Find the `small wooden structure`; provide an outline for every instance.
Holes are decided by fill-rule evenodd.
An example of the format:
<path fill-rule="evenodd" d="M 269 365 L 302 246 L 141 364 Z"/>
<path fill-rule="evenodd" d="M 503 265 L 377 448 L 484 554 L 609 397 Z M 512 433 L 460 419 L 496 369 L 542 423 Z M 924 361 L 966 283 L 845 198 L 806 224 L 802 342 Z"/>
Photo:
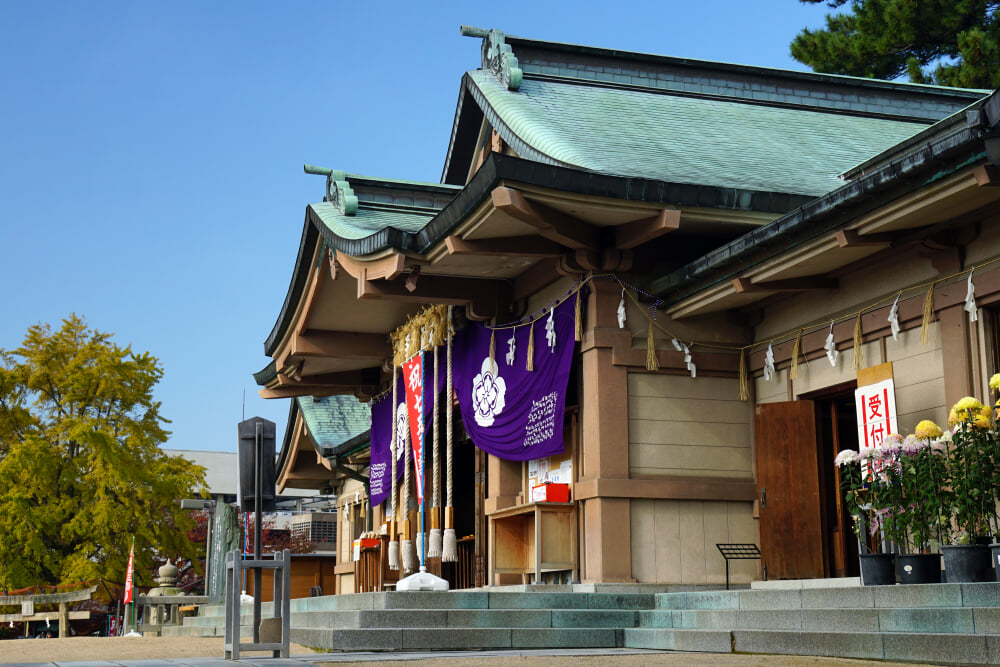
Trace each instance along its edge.
<path fill-rule="evenodd" d="M 53 618 L 51 613 L 39 613 L 34 610 L 35 605 L 58 604 L 57 618 L 59 627 L 59 638 L 68 637 L 69 620 L 86 620 L 90 618 L 90 611 L 78 611 L 70 612 L 67 605 L 71 602 L 80 602 L 89 600 L 98 587 L 95 586 L 81 590 L 62 593 L 28 595 L 0 596 L 0 606 L 17 605 L 21 606 L 23 612 L 19 614 L 0 614 L 0 623 L 19 622 L 45 621 Z"/>

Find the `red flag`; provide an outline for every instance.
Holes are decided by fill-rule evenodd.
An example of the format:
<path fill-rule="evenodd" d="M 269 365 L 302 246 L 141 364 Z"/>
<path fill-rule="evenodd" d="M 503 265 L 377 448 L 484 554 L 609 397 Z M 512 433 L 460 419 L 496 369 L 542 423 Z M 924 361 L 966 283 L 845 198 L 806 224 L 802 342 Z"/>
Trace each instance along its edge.
<path fill-rule="evenodd" d="M 134 539 L 130 552 L 126 574 L 124 598 L 123 603 L 127 604 L 133 601 L 133 590 L 134 568 Z"/>
<path fill-rule="evenodd" d="M 424 438 L 423 409 L 423 356 L 421 352 L 403 364 L 403 371 L 407 409 L 409 416 L 411 435 L 411 446 L 413 450 L 416 481 L 417 499 L 418 504 L 423 502 L 424 490 L 424 484 L 422 462 Z"/>

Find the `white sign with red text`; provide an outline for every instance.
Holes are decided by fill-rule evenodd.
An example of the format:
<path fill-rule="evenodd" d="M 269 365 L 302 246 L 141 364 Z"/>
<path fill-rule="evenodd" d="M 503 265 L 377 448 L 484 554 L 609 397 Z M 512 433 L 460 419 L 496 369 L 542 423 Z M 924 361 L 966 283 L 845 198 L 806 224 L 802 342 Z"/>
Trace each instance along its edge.
<path fill-rule="evenodd" d="M 882 444 L 887 436 L 898 431 L 898 427 L 893 379 L 888 379 L 872 384 L 857 388 L 855 394 L 858 431 L 859 453 L 869 452 Z M 867 466 L 865 466 L 865 477 L 867 477 Z"/>

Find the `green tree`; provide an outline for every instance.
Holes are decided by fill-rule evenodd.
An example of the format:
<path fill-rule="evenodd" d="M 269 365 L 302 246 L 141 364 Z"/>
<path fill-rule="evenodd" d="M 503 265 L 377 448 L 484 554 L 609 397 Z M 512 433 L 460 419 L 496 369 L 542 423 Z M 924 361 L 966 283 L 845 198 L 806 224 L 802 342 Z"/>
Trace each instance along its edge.
<path fill-rule="evenodd" d="M 834 9 L 850 3 L 849 10 L 827 15 L 825 30 L 802 30 L 790 45 L 793 58 L 821 72 L 894 80 L 906 73 L 912 82 L 971 88 L 1000 88 L 1000 0 L 799 0 L 814 4 L 825 2 Z"/>
<path fill-rule="evenodd" d="M 83 319 L 72 315 L 56 331 L 46 324 L 30 326 L 19 349 L 0 351 L 0 588 L 17 588 L 37 584 L 67 583 L 100 577 L 123 582 L 131 541 L 135 537 L 137 577 L 149 571 L 155 553 L 195 556 L 196 551 L 187 534 L 195 523 L 177 501 L 204 486 L 204 469 L 178 457 L 167 456 L 158 448 L 169 437 L 152 390 L 163 374 L 156 358 L 148 353 L 137 354 L 112 342 L 111 334 L 89 329 Z"/>

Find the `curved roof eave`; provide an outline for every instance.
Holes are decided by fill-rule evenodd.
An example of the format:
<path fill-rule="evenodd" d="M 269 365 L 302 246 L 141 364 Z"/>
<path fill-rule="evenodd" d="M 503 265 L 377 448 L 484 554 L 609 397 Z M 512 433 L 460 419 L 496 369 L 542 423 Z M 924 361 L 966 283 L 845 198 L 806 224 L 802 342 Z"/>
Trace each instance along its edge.
<path fill-rule="evenodd" d="M 287 331 L 307 282 L 315 244 L 321 239 L 332 248 L 351 256 L 362 257 L 386 250 L 394 250 L 424 254 L 450 233 L 490 196 L 493 189 L 502 181 L 516 182 L 581 195 L 668 205 L 782 213 L 812 200 L 811 196 L 659 181 L 635 177 L 615 176 L 495 153 L 491 153 L 466 186 L 428 222 L 422 230 L 415 234 L 388 227 L 361 239 L 346 239 L 335 235 L 308 207 L 302 237 L 291 283 L 277 320 L 265 344 L 265 355 L 271 356 Z"/>

